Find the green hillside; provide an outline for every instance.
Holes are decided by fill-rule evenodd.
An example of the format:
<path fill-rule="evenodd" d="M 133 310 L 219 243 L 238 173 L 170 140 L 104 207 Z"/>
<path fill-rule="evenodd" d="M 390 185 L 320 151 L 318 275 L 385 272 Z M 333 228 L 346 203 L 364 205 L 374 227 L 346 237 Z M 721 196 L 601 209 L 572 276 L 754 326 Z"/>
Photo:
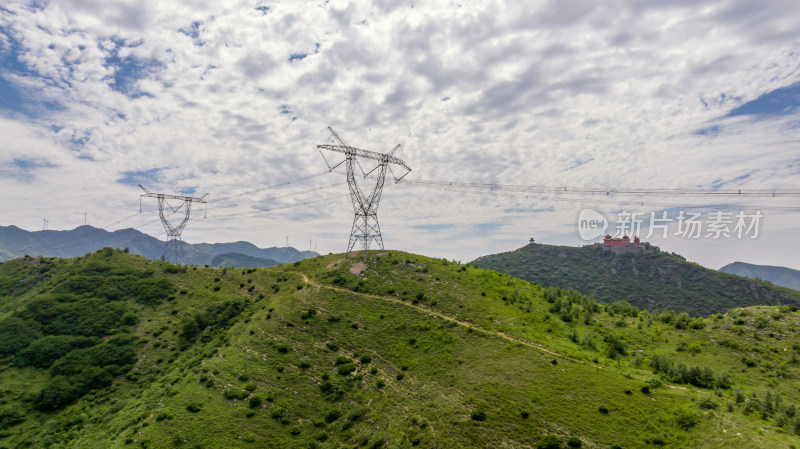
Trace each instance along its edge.
<path fill-rule="evenodd" d="M 250 268 L 267 267 L 279 265 L 280 263 L 275 260 L 249 256 L 238 253 L 223 253 L 215 256 L 209 264 L 214 267 L 241 268 Z"/>
<path fill-rule="evenodd" d="M 787 448 L 800 445 L 797 390 L 800 373 L 799 313 L 791 306 L 748 308 L 700 320 L 668 313 L 655 315 L 621 303 L 606 307 L 579 293 L 546 288 L 491 271 L 399 252 L 371 252 L 366 267 L 358 260 L 332 254 L 274 268 L 234 269 L 179 267 L 108 249 L 75 259 L 26 258 L 0 263 L 0 447 L 229 448 L 433 447 L 586 447 L 590 448 L 679 447 L 715 448 L 766 447 Z"/>
<path fill-rule="evenodd" d="M 679 255 L 663 252 L 652 246 L 644 251 L 614 252 L 595 245 L 576 247 L 530 244 L 513 251 L 480 257 L 470 264 L 491 269 L 547 286 L 573 289 L 596 298 L 606 304 L 624 300 L 639 308 L 655 311 L 671 309 L 677 312 L 686 312 L 693 316 L 706 316 L 713 313 L 721 313 L 731 308 L 759 305 L 793 304 L 800 305 L 800 292 L 762 282 L 712 270 L 687 261 Z"/>

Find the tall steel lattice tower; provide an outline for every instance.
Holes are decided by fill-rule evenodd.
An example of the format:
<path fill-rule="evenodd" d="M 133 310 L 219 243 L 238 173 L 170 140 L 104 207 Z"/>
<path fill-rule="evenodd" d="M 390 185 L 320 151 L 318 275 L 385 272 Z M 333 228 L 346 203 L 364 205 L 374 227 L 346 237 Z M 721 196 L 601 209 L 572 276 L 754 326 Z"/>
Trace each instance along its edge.
<path fill-rule="evenodd" d="M 399 145 L 386 154 L 357 148 L 347 145 L 332 128 L 328 127 L 338 145 L 317 145 L 318 148 L 342 153 L 346 156 L 345 160 L 333 166 L 326 162 L 331 170 L 346 162 L 346 171 L 348 184 L 355 214 L 347 250 L 347 256 L 352 251 L 358 241 L 361 244 L 366 262 L 367 252 L 372 242 L 376 243 L 379 248 L 384 249 L 377 213 L 379 202 L 381 197 L 387 170 L 391 173 L 396 182 L 406 176 L 411 170 L 403 160 L 393 156 L 394 152 L 401 146 Z M 377 170 L 377 180 L 375 185 L 367 195 L 357 183 L 355 169 L 357 165 L 365 178 Z M 370 171 L 365 173 L 358 161 L 359 158 L 377 161 L 378 165 Z M 398 178 L 391 169 L 390 164 L 394 164 L 403 168 L 407 171 Z"/>
<path fill-rule="evenodd" d="M 167 234 L 167 237 L 165 241 L 164 260 L 168 261 L 172 261 L 174 255 L 174 263 L 179 265 L 183 263 L 184 256 L 181 241 L 181 233 L 189 221 L 191 208 L 192 203 L 196 203 L 207 204 L 204 200 L 208 193 L 199 198 L 186 196 L 182 196 L 150 192 L 143 186 L 139 185 L 146 193 L 140 196 L 140 214 L 141 212 L 141 198 L 146 197 L 158 199 L 159 216 Z M 164 213 L 165 206 L 175 213 L 184 207 L 184 215 L 180 223 L 174 226 L 169 222 Z M 171 205 L 166 200 L 177 200 L 181 202 L 176 208 Z"/>

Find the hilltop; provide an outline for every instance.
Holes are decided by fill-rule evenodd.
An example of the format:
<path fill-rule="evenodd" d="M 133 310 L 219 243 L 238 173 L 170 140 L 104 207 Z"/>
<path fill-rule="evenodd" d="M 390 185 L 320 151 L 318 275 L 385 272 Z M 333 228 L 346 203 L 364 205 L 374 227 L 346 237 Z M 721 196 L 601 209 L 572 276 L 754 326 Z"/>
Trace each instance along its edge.
<path fill-rule="evenodd" d="M 727 273 L 745 277 L 767 281 L 773 284 L 778 285 L 796 290 L 800 290 L 800 271 L 784 267 L 763 265 L 758 265 L 741 262 L 735 262 L 724 266 L 719 270 Z"/>
<path fill-rule="evenodd" d="M 648 245 L 648 249 L 622 252 L 607 251 L 597 244 L 580 247 L 558 246 L 532 243 L 513 251 L 484 256 L 472 261 L 471 265 L 495 270 L 550 287 L 572 289 L 593 297 L 606 304 L 624 300 L 637 307 L 653 311 L 671 309 L 678 313 L 686 312 L 693 316 L 704 316 L 725 311 L 731 308 L 757 305 L 800 304 L 800 292 L 772 285 L 763 281 L 753 280 L 709 269 L 687 261 L 678 254 L 662 252 L 656 247 Z"/>
<path fill-rule="evenodd" d="M 107 247 L 119 249 L 128 248 L 129 252 L 143 256 L 149 259 L 158 260 L 164 253 L 164 242 L 137 230 L 129 228 L 112 232 L 90 226 L 80 226 L 72 230 L 58 231 L 53 230 L 37 231 L 27 231 L 15 226 L 0 226 L 0 261 L 26 256 L 77 257 Z M 291 247 L 283 247 L 259 248 L 248 242 L 241 241 L 229 243 L 204 243 L 192 244 L 181 241 L 185 262 L 189 264 L 218 266 L 221 262 L 228 266 L 248 267 L 259 266 L 272 266 L 284 263 L 290 263 L 319 255 L 312 251 L 300 251 Z M 221 256 L 215 265 L 214 259 Z"/>
<path fill-rule="evenodd" d="M 0 263 L 0 447 L 203 447 L 207 448 L 292 447 L 448 448 L 473 447 L 690 447 L 700 448 L 785 447 L 800 443 L 796 392 L 800 384 L 800 313 L 792 306 L 752 307 L 704 319 L 666 312 L 656 315 L 622 303 L 607 307 L 580 293 L 541 286 L 492 271 L 396 251 L 370 252 L 366 263 L 336 254 L 271 268 L 229 269 L 174 266 L 108 248 L 76 259 L 24 258 Z"/>

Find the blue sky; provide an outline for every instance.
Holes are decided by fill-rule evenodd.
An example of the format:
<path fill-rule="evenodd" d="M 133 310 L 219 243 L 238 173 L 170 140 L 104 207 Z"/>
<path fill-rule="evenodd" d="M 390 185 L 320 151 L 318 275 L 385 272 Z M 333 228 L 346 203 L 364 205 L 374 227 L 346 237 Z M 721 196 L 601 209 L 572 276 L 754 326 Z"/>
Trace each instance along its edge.
<path fill-rule="evenodd" d="M 326 126 L 333 126 L 349 144 L 382 152 L 401 144 L 398 153 L 414 170 L 405 178 L 522 185 L 730 189 L 791 189 L 800 186 L 800 30 L 800 4 L 794 1 L 584 2 L 577 8 L 557 2 L 500 2 L 491 4 L 374 2 L 216 1 L 181 2 L 68 0 L 56 2 L 9 0 L 0 7 L 0 184 L 4 211 L 0 224 L 38 230 L 46 214 L 52 229 L 71 229 L 83 223 L 82 211 L 89 210 L 89 223 L 102 227 L 138 212 L 139 183 L 156 192 L 209 195 L 208 218 L 190 222 L 183 235 L 187 241 L 251 241 L 261 246 L 292 244 L 304 249 L 311 239 L 322 253 L 343 251 L 353 219 L 343 171 L 312 177 L 327 167 L 314 146 L 330 141 Z M 386 246 L 433 256 L 467 261 L 488 253 L 514 249 L 534 237 L 542 243 L 578 244 L 576 218 L 585 206 L 610 214 L 625 206 L 601 197 L 560 197 L 433 189 L 387 183 L 379 214 Z M 714 268 L 736 260 L 800 268 L 795 255 L 800 243 L 796 213 L 768 212 L 758 242 L 665 240 L 657 245 Z M 160 238 L 163 231 L 151 203 L 143 213 L 114 224 L 113 229 L 133 226 Z M 648 213 L 667 203 L 690 208 L 710 199 L 640 197 L 639 211 Z M 792 206 L 795 202 L 781 198 L 753 200 L 744 206 Z"/>

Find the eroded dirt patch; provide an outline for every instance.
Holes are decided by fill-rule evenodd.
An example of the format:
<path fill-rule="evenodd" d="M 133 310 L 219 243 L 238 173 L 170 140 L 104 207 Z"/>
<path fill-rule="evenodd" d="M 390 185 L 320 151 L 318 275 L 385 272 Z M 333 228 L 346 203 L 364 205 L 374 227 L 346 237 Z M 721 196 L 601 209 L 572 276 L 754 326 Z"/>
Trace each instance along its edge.
<path fill-rule="evenodd" d="M 330 270 L 334 268 L 344 261 L 344 259 L 340 259 L 333 262 L 326 266 L 326 270 Z"/>
<path fill-rule="evenodd" d="M 359 262 L 357 263 L 352 265 L 350 269 L 350 272 L 355 275 L 357 275 L 361 273 L 367 269 L 367 265 L 363 262 Z"/>

